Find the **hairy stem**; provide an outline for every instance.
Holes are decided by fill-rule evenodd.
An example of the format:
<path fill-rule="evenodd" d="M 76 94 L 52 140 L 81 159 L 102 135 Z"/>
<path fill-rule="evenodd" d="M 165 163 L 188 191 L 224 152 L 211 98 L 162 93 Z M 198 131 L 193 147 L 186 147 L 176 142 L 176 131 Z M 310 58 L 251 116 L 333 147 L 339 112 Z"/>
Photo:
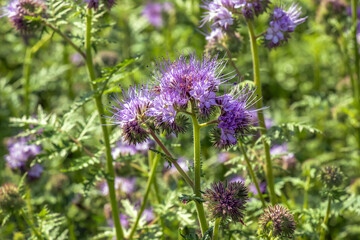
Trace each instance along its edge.
<path fill-rule="evenodd" d="M 171 154 L 165 146 L 152 130 L 149 127 L 149 132 L 150 134 L 156 142 L 169 158 L 168 160 L 173 164 L 178 171 L 187 183 L 189 184 L 192 189 L 194 189 L 194 184 L 192 180 L 190 178 L 184 171 L 173 157 Z"/>
<path fill-rule="evenodd" d="M 28 118 L 30 114 L 30 99 L 29 101 L 30 93 L 30 75 L 31 65 L 32 55 L 32 51 L 31 47 L 27 46 L 26 51 L 23 69 L 24 85 L 24 96 L 25 114 Z"/>
<path fill-rule="evenodd" d="M 266 208 L 266 204 L 263 196 L 259 186 L 258 182 L 256 178 L 250 161 L 247 155 L 246 150 L 241 142 L 239 140 L 239 146 L 244 156 L 246 162 L 252 179 L 254 183 L 261 201 L 262 203 L 263 208 Z"/>
<path fill-rule="evenodd" d="M 192 115 L 194 138 L 194 167 L 195 183 L 194 192 L 196 196 L 197 197 L 201 198 L 201 173 L 200 146 L 200 127 L 197 119 L 195 114 Z M 203 237 L 208 228 L 208 226 L 207 221 L 205 215 L 203 204 L 199 202 L 195 201 L 197 210 L 198 217 Z"/>
<path fill-rule="evenodd" d="M 156 169 L 160 159 L 160 154 L 157 154 L 153 162 L 149 178 L 148 179 L 145 192 L 141 206 L 141 207 L 137 215 L 137 217 L 135 221 L 133 227 L 132 225 L 131 231 L 129 235 L 129 239 L 132 239 L 136 231 L 138 223 L 145 208 L 149 194 L 151 189 L 151 185 L 153 184 L 155 177 Z"/>
<path fill-rule="evenodd" d="M 108 129 L 105 120 L 102 116 L 104 115 L 104 110 L 101 99 L 101 95 L 95 95 L 95 101 L 99 117 L 102 130 L 106 156 L 106 164 L 107 168 L 106 170 L 109 177 L 106 179 L 108 184 L 112 213 L 116 234 L 117 240 L 124 239 L 124 235 L 120 221 L 119 216 L 118 206 L 116 198 L 116 194 L 114 182 L 115 177 L 115 173 L 113 165 L 113 159 L 111 153 L 111 149 Z M 94 82 L 96 78 L 93 64 L 91 48 L 91 40 L 92 18 L 92 10 L 88 8 L 86 18 L 86 34 L 85 38 L 86 58 L 86 65 L 87 67 L 92 89 L 97 91 L 97 86 Z"/>
<path fill-rule="evenodd" d="M 247 22 L 250 39 L 251 48 L 253 65 L 254 82 L 256 86 L 256 93 L 259 98 L 256 104 L 258 109 L 261 109 L 257 113 L 259 123 L 261 135 L 265 135 L 267 131 L 265 124 L 263 111 L 262 92 L 260 77 L 260 68 L 258 51 L 256 43 L 256 39 L 252 22 L 248 20 Z M 263 143 L 265 155 L 265 161 L 266 169 L 265 169 L 270 198 L 272 205 L 276 204 L 276 197 L 274 185 L 274 179 L 272 169 L 272 164 L 270 154 L 270 147 L 268 143 L 263 139 Z"/>
<path fill-rule="evenodd" d="M 328 221 L 330 216 L 331 204 L 331 199 L 332 198 L 328 197 L 328 201 L 326 213 L 324 219 L 323 224 L 327 226 Z M 320 236 L 320 240 L 325 240 L 326 232 L 324 228 L 322 226 Z"/>
<path fill-rule="evenodd" d="M 220 221 L 221 223 L 221 218 L 217 218 L 215 221 L 214 230 L 212 240 L 218 240 L 219 231 Z"/>

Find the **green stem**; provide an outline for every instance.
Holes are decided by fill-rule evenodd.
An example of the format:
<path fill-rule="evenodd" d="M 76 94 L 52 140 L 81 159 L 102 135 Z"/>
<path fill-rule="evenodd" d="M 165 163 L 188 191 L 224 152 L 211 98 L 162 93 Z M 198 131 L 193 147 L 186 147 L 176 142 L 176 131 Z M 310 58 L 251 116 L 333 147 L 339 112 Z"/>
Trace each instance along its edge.
<path fill-rule="evenodd" d="M 145 192 L 143 200 L 141 207 L 139 211 L 136 219 L 133 226 L 132 225 L 131 231 L 129 235 L 129 239 L 132 239 L 135 232 L 137 228 L 138 223 L 145 208 L 147 201 L 151 188 L 152 183 L 154 182 L 156 171 L 156 169 L 160 159 L 160 154 L 157 154 L 153 162 L 149 178 L 147 183 Z"/>
<path fill-rule="evenodd" d="M 24 219 L 25 221 L 29 226 L 33 232 L 39 240 L 43 240 L 43 238 L 41 234 L 35 227 L 32 221 L 26 214 L 23 210 L 20 210 L 20 214 Z"/>
<path fill-rule="evenodd" d="M 107 173 L 109 177 L 107 178 L 107 182 L 109 190 L 110 201 L 117 240 L 124 239 L 124 235 L 120 221 L 119 216 L 118 203 L 117 205 L 115 186 L 114 184 L 115 174 L 111 152 L 111 148 L 110 143 L 109 134 L 105 119 L 103 118 L 104 110 L 101 99 L 101 95 L 95 95 L 95 101 L 98 113 L 103 134 L 104 143 L 106 151 L 106 159 Z M 86 58 L 86 65 L 87 67 L 92 89 L 97 91 L 97 86 L 94 82 L 96 78 L 93 64 L 91 48 L 92 11 L 92 10 L 88 8 L 86 18 L 86 34 L 85 38 Z"/>
<path fill-rule="evenodd" d="M 150 134 L 156 142 L 169 158 L 167 160 L 171 162 L 175 167 L 184 179 L 189 185 L 193 190 L 194 188 L 194 184 L 192 180 L 190 178 L 184 171 L 173 157 L 172 155 L 161 141 L 156 135 L 152 129 L 150 128 L 149 127 L 149 132 Z"/>
<path fill-rule="evenodd" d="M 242 142 L 239 141 L 239 147 L 241 148 L 241 152 L 242 150 L 246 162 L 252 179 L 254 183 L 261 201 L 262 203 L 263 208 L 266 208 L 266 204 L 264 198 L 260 189 L 259 186 L 258 182 L 256 178 L 251 164 L 246 152 L 246 150 L 243 145 Z"/>
<path fill-rule="evenodd" d="M 310 185 L 311 178 L 310 173 L 309 173 L 307 177 L 305 186 L 304 191 L 305 189 L 304 194 L 304 200 L 303 209 L 307 209 L 308 207 L 308 192 Z"/>
<path fill-rule="evenodd" d="M 24 88 L 25 92 L 24 93 L 24 97 L 25 113 L 28 118 L 30 114 L 30 99 L 29 101 L 30 93 L 30 75 L 31 65 L 32 55 L 32 51 L 31 47 L 28 46 L 26 49 L 26 53 L 25 56 L 23 73 L 24 81 Z"/>
<path fill-rule="evenodd" d="M 218 240 L 219 231 L 220 221 L 221 223 L 221 218 L 217 218 L 215 221 L 214 230 L 212 240 Z"/>
<path fill-rule="evenodd" d="M 355 73 L 357 81 L 357 88 L 358 86 L 357 93 L 357 103 L 359 103 L 360 101 L 360 77 L 360 67 L 359 50 L 357 40 L 357 20 L 358 22 L 357 15 L 357 0 L 351 0 L 352 16 L 353 25 L 352 28 L 352 37 L 354 46 L 355 66 Z"/>
<path fill-rule="evenodd" d="M 263 111 L 262 92 L 260 77 L 260 68 L 258 51 L 257 47 L 256 38 L 253 27 L 252 23 L 249 19 L 247 22 L 250 39 L 251 49 L 252 54 L 253 66 L 254 82 L 256 86 L 256 93 L 259 99 L 256 104 L 257 109 L 261 109 L 257 113 L 260 128 L 261 135 L 265 135 L 267 131 L 265 124 Z M 276 204 L 276 197 L 274 185 L 274 179 L 272 170 L 272 166 L 270 154 L 270 147 L 268 143 L 263 139 L 263 143 L 265 155 L 265 161 L 266 169 L 265 169 L 270 198 L 272 205 Z"/>
<path fill-rule="evenodd" d="M 194 141 L 194 167 L 195 183 L 194 192 L 196 196 L 197 197 L 201 198 L 201 170 L 200 149 L 200 127 L 197 119 L 195 115 L 196 114 L 192 114 Z M 196 201 L 195 200 L 197 210 L 198 218 L 201 228 L 202 233 L 203 237 L 205 233 L 208 229 L 208 226 L 205 215 L 203 204 Z"/>
<path fill-rule="evenodd" d="M 331 204 L 331 199 L 332 198 L 328 197 L 328 201 L 326 213 L 324 219 L 323 224 L 327 226 L 328 221 L 330 216 Z M 320 236 L 320 240 L 325 240 L 326 232 L 324 228 L 322 226 Z"/>

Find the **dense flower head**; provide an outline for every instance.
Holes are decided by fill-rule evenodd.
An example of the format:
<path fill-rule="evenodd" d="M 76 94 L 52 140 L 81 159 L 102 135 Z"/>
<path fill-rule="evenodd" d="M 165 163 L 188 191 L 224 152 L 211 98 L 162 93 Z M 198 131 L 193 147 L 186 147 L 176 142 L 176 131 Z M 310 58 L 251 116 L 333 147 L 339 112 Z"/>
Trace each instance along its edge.
<path fill-rule="evenodd" d="M 15 185 L 8 183 L 0 187 L 0 208 L 2 211 L 12 213 L 10 212 L 18 211 L 23 207 L 25 202 L 24 201 L 20 194 L 18 189 Z"/>
<path fill-rule="evenodd" d="M 225 149 L 237 144 L 237 138 L 242 135 L 248 132 L 249 128 L 252 123 L 252 111 L 258 111 L 256 110 L 249 110 L 253 104 L 257 101 L 254 95 L 255 91 L 246 87 L 241 90 L 235 90 L 229 93 L 224 95 L 217 98 L 216 102 L 220 107 L 221 111 L 220 115 L 218 119 L 219 122 L 217 128 L 214 132 L 213 137 L 214 145 L 220 148 L 225 148 Z"/>
<path fill-rule="evenodd" d="M 142 12 L 142 16 L 143 16 L 147 19 L 149 23 L 155 27 L 162 27 L 164 23 L 163 18 L 163 13 L 165 12 L 169 13 L 173 10 L 173 6 L 172 3 L 168 2 L 161 3 L 155 2 L 148 2 L 145 6 Z"/>
<path fill-rule="evenodd" d="M 243 223 L 244 213 L 248 199 L 248 190 L 245 186 L 243 182 L 234 182 L 230 183 L 224 182 L 220 182 L 212 184 L 211 188 L 206 190 L 204 195 L 209 211 L 213 219 L 220 218 L 224 221 L 231 220 L 235 222 L 239 222 Z"/>
<path fill-rule="evenodd" d="M 26 18 L 29 17 L 43 17 L 46 12 L 46 6 L 42 0 L 11 0 L 8 6 L 3 8 L 3 14 L 0 16 L 7 16 L 15 28 L 15 29 L 19 31 L 23 34 L 28 34 L 39 28 L 40 24 L 37 22 Z"/>
<path fill-rule="evenodd" d="M 296 27 L 297 26 L 305 21 L 307 17 L 299 18 L 301 14 L 301 8 L 296 4 L 292 4 L 288 10 L 286 11 L 280 7 L 276 7 L 273 12 L 270 23 L 270 26 L 265 34 L 265 42 L 266 46 L 270 48 L 274 48 L 279 46 L 290 38 L 290 33 L 293 32 Z"/>
<path fill-rule="evenodd" d="M 181 54 L 174 62 L 169 59 L 163 59 L 163 61 L 158 61 L 157 66 L 157 70 L 154 71 L 155 83 L 156 84 L 159 96 L 159 104 L 162 104 L 163 114 L 169 116 L 169 119 L 173 121 L 174 119 L 173 113 L 178 110 L 186 109 L 190 101 L 194 101 L 200 112 L 207 116 L 210 112 L 211 107 L 216 105 L 215 94 L 218 91 L 220 84 L 226 82 L 230 77 L 220 74 L 224 67 L 224 62 L 216 57 L 212 58 L 208 56 L 204 56 L 200 59 L 192 52 L 188 58 Z M 158 106 L 158 104 L 153 105 Z"/>
<path fill-rule="evenodd" d="M 5 155 L 5 159 L 8 165 L 11 169 L 19 169 L 23 171 L 26 170 L 26 166 L 28 162 L 29 161 L 33 160 L 37 155 L 41 153 L 42 149 L 41 146 L 33 144 L 27 144 L 30 139 L 29 137 L 22 137 L 20 138 L 15 138 L 11 139 L 8 143 L 8 148 L 9 154 Z"/>
<path fill-rule="evenodd" d="M 321 179 L 324 184 L 329 188 L 338 187 L 342 184 L 344 177 L 344 175 L 338 167 L 328 166 L 323 169 L 321 173 Z"/>
<path fill-rule="evenodd" d="M 296 228 L 296 224 L 293 216 L 289 210 L 282 206 L 277 205 L 273 206 L 270 206 L 264 210 L 264 213 L 260 216 L 259 221 L 259 229 L 262 235 L 268 236 L 271 231 L 273 237 L 283 237 L 288 239 L 293 237 Z"/>
<path fill-rule="evenodd" d="M 130 87 L 127 93 L 122 89 L 123 97 L 121 101 L 118 96 L 112 98 L 116 105 L 117 106 L 113 105 L 110 101 L 111 106 L 107 109 L 114 115 L 110 118 L 112 123 L 118 125 L 122 129 L 122 133 L 123 139 L 127 144 L 135 144 L 145 142 L 148 138 L 148 132 L 144 129 L 143 125 L 146 123 L 147 117 L 146 113 L 151 106 L 152 102 L 151 96 L 152 92 L 148 90 L 144 85 L 139 88 L 135 87 Z"/>

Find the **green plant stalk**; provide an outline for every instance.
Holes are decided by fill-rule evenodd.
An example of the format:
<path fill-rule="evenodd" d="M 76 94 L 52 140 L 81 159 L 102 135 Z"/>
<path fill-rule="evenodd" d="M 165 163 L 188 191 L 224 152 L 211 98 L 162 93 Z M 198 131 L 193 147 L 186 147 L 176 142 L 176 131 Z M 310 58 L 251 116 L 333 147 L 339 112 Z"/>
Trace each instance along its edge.
<path fill-rule="evenodd" d="M 303 209 L 307 209 L 308 207 L 308 193 L 310 185 L 311 177 L 309 172 L 309 175 L 307 176 L 306 183 L 304 189 L 304 200 Z"/>
<path fill-rule="evenodd" d="M 31 65 L 32 55 L 32 51 L 31 47 L 27 46 L 26 51 L 23 69 L 24 85 L 24 96 L 25 114 L 28 118 L 30 114 L 30 75 Z"/>
<path fill-rule="evenodd" d="M 143 199 L 143 201 L 141 207 L 139 211 L 136 219 L 132 227 L 128 238 L 131 239 L 132 239 L 136 231 L 138 223 L 145 208 L 152 185 L 154 181 L 156 173 L 156 169 L 160 159 L 160 154 L 157 154 L 153 162 L 149 178 L 148 179 L 145 192 Z"/>
<path fill-rule="evenodd" d="M 357 102 L 359 105 L 360 99 L 359 100 L 360 97 L 360 67 L 359 50 L 357 40 L 357 20 L 358 22 L 357 15 L 357 0 L 351 0 L 352 19 L 353 23 L 352 30 L 352 36 L 354 47 L 355 67 L 355 73 L 357 81 Z"/>
<path fill-rule="evenodd" d="M 261 135 L 265 135 L 267 131 L 265 124 L 263 111 L 262 92 L 260 77 L 260 68 L 258 51 L 256 42 L 256 38 L 253 27 L 252 23 L 249 19 L 247 22 L 251 48 L 253 65 L 254 81 L 256 88 L 256 93 L 259 98 L 256 104 L 257 109 L 261 109 L 257 113 L 260 128 Z M 263 139 L 263 143 L 265 155 L 265 161 L 266 169 L 265 169 L 270 198 L 272 205 L 276 204 L 276 197 L 274 185 L 274 179 L 272 169 L 272 165 L 270 153 L 270 147 L 268 143 Z"/>
<path fill-rule="evenodd" d="M 101 99 L 101 95 L 95 94 L 95 101 L 98 113 L 103 134 L 104 143 L 106 151 L 106 171 L 109 176 L 106 180 L 108 185 L 109 191 L 110 201 L 117 240 L 124 239 L 124 235 L 122 227 L 120 222 L 118 206 L 116 198 L 116 194 L 114 182 L 115 177 L 115 173 L 113 165 L 113 159 L 111 153 L 111 149 L 108 129 L 106 123 L 105 119 L 103 118 L 104 110 Z M 85 38 L 86 60 L 86 64 L 91 84 L 92 90 L 97 90 L 97 85 L 93 82 L 96 80 L 92 57 L 91 46 L 92 17 L 92 10 L 87 8 L 86 21 L 86 33 Z"/>
<path fill-rule="evenodd" d="M 248 157 L 245 149 L 242 143 L 239 140 L 239 146 L 241 150 L 242 151 L 246 162 L 252 179 L 258 192 L 258 194 L 262 203 L 263 208 L 266 208 L 266 204 L 264 198 L 260 189 L 259 186 L 258 182 L 256 178 L 250 161 Z"/>
<path fill-rule="evenodd" d="M 326 213 L 324 219 L 323 224 L 327 226 L 328 221 L 330 216 L 331 204 L 331 199 L 332 198 L 328 197 L 328 201 Z M 324 228 L 321 228 L 320 239 L 321 240 L 325 240 L 326 233 Z"/>
<path fill-rule="evenodd" d="M 190 178 L 184 171 L 179 164 L 175 161 L 173 156 L 172 155 L 167 149 L 151 128 L 149 128 L 149 132 L 152 137 L 164 152 L 169 158 L 170 159 L 166 159 L 172 163 L 170 164 L 173 164 L 180 174 L 189 185 L 193 190 L 194 188 L 194 184 L 192 180 Z"/>
<path fill-rule="evenodd" d="M 39 240 L 43 240 L 44 239 L 41 234 L 35 227 L 32 220 L 29 218 L 28 217 L 25 212 L 21 209 L 19 213 L 20 213 L 20 214 L 36 236 Z"/>
<path fill-rule="evenodd" d="M 221 218 L 217 218 L 215 221 L 214 230 L 212 240 L 218 240 L 219 231 L 220 221 L 221 223 Z"/>
<path fill-rule="evenodd" d="M 194 176 L 195 174 L 194 182 L 195 186 L 194 187 L 194 192 L 196 196 L 197 197 L 201 198 L 201 170 L 200 149 L 200 127 L 197 119 L 194 113 L 191 115 L 193 123 L 194 145 Z M 204 237 L 205 232 L 208 230 L 208 226 L 207 221 L 205 215 L 203 204 L 196 201 L 195 200 L 197 210 L 198 218 L 200 225 L 202 234 Z"/>

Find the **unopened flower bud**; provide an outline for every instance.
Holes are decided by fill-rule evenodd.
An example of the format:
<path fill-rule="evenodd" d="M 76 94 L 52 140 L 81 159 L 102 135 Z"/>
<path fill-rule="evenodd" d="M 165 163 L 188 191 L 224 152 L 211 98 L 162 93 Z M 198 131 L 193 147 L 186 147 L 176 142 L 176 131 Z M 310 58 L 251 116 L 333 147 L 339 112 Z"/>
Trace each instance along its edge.
<path fill-rule="evenodd" d="M 11 213 L 20 210 L 23 206 L 24 205 L 24 201 L 21 196 L 19 192 L 17 187 L 13 184 L 7 183 L 9 184 L 4 184 L 0 189 L 0 209 L 1 209 L 5 212 Z"/>

